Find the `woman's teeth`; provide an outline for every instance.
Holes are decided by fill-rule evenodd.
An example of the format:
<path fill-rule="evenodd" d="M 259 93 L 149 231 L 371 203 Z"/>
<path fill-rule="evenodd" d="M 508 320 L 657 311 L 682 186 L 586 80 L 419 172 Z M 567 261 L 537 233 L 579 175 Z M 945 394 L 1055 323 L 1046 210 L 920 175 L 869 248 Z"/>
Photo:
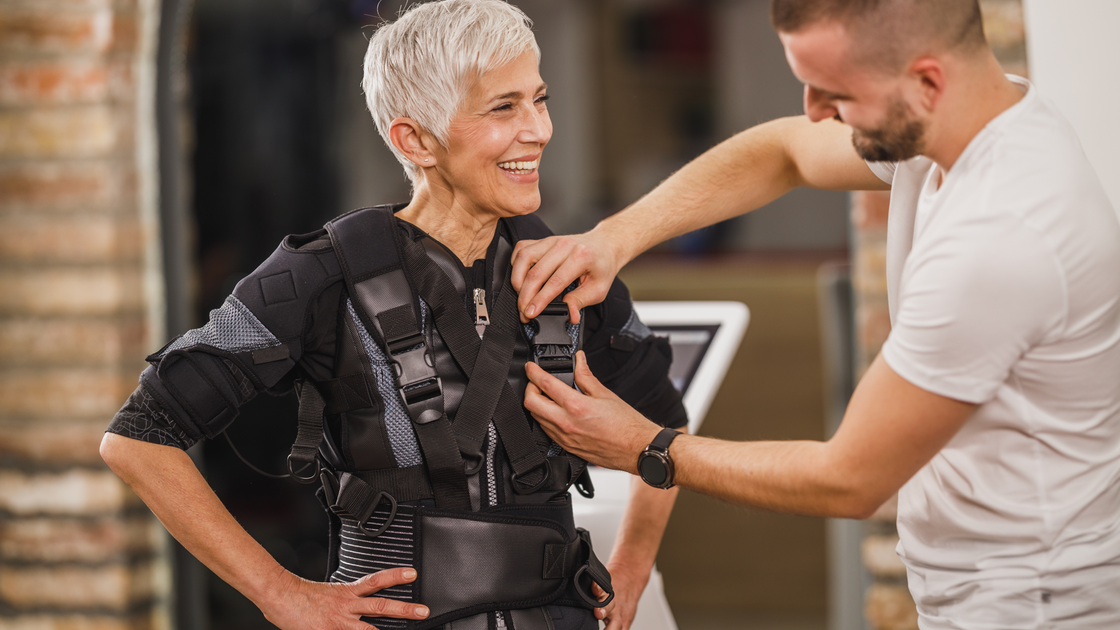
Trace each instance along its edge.
<path fill-rule="evenodd" d="M 517 174 L 529 174 L 539 165 L 537 160 L 532 161 L 513 161 L 500 163 L 498 164 L 499 168 L 510 171 Z"/>

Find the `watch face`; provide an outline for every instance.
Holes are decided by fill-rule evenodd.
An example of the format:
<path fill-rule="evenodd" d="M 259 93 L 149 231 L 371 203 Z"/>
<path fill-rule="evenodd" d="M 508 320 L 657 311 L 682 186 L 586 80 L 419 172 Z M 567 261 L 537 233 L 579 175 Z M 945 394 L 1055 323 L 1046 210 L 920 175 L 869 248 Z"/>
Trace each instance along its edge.
<path fill-rule="evenodd" d="M 648 455 L 639 459 L 639 471 L 642 479 L 652 486 L 661 486 L 666 483 L 668 475 L 668 471 L 664 462 L 656 456 L 652 455 Z"/>

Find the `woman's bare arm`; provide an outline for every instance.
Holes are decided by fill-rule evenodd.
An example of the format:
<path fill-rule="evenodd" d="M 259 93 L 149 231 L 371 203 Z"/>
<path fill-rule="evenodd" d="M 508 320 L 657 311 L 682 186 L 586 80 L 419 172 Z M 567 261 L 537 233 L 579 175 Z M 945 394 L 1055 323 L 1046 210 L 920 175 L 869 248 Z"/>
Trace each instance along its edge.
<path fill-rule="evenodd" d="M 371 627 L 359 619 L 363 616 L 423 619 L 429 612 L 424 606 L 388 599 L 367 596 L 387 587 L 413 581 L 417 575 L 414 569 L 403 568 L 380 572 L 347 584 L 320 583 L 302 579 L 286 570 L 240 526 L 214 493 L 186 453 L 178 448 L 153 444 L 106 432 L 100 451 L 105 461 L 143 500 L 178 541 L 216 574 L 256 604 L 270 622 L 285 630 L 297 628 L 367 630 Z"/>

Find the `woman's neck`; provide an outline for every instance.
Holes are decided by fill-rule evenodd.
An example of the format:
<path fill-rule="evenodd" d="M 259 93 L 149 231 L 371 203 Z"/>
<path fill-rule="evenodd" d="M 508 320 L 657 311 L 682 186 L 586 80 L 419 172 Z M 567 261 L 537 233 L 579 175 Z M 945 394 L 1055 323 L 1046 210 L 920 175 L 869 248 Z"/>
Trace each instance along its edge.
<path fill-rule="evenodd" d="M 470 210 L 458 201 L 453 194 L 434 194 L 430 188 L 421 184 L 417 186 L 411 201 L 406 207 L 397 212 L 396 216 L 416 226 L 447 247 L 466 266 L 471 266 L 474 261 L 485 257 L 497 226 L 498 216 Z"/>

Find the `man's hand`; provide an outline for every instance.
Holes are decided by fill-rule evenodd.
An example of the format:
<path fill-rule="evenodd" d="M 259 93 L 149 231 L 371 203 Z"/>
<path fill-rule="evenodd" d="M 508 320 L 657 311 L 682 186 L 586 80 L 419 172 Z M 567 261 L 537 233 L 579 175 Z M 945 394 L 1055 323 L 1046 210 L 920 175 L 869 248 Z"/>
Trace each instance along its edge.
<path fill-rule="evenodd" d="M 513 253 L 512 285 L 519 292 L 518 307 L 524 321 L 534 318 L 571 283 L 579 279 L 580 286 L 566 295 L 564 299 L 568 306 L 572 323 L 579 323 L 579 309 L 602 302 L 619 270 L 626 261 L 619 261 L 612 242 L 593 232 L 570 236 L 556 236 L 537 241 L 527 240 L 518 242 Z"/>
<path fill-rule="evenodd" d="M 661 428 L 641 415 L 598 381 L 587 366 L 585 354 L 581 351 L 576 354 L 575 381 L 582 393 L 563 383 L 532 362 L 526 364 L 526 370 L 531 383 L 527 386 L 524 405 L 541 424 L 547 434 L 566 450 L 594 464 L 636 474 L 637 456 L 653 439 Z"/>
<path fill-rule="evenodd" d="M 611 575 L 615 598 L 606 607 L 595 609 L 596 618 L 605 621 L 606 625 L 605 630 L 629 630 L 635 618 L 639 602 L 649 579 L 649 570 L 635 570 L 630 566 L 615 562 L 611 559 L 607 566 Z M 594 585 L 595 596 L 605 595 L 597 585 Z"/>
<path fill-rule="evenodd" d="M 411 582 L 416 579 L 416 571 L 411 568 L 398 568 L 371 574 L 351 583 L 324 583 L 305 580 L 287 572 L 268 599 L 258 604 L 268 620 L 283 630 L 307 629 L 312 630 L 369 630 L 374 627 L 361 621 L 361 617 L 386 617 L 421 620 L 427 618 L 429 611 L 425 606 L 396 600 L 369 596 L 386 588 Z"/>

